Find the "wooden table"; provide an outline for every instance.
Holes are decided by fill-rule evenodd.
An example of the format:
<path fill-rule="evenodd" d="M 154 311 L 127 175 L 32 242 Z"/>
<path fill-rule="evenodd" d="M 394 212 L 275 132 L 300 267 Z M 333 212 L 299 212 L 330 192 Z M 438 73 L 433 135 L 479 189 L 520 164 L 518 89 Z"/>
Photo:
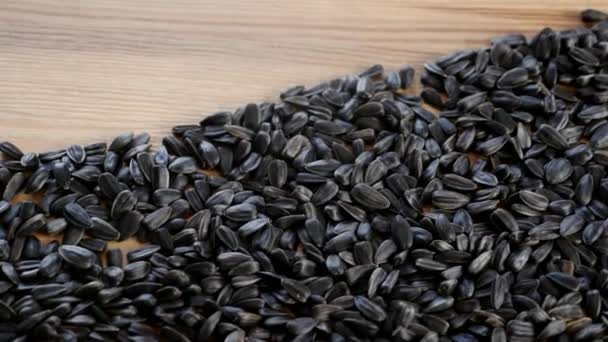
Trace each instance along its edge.
<path fill-rule="evenodd" d="M 492 37 L 512 32 L 521 32 L 531 35 L 544 27 L 569 28 L 580 24 L 578 13 L 588 7 L 608 10 L 606 0 L 499 0 L 443 1 L 439 0 L 407 1 L 310 0 L 306 1 L 250 0 L 129 0 L 62 1 L 58 0 L 2 0 L 0 4 L 0 140 L 11 140 L 27 151 L 42 151 L 71 144 L 105 141 L 124 131 L 146 131 L 152 134 L 157 142 L 177 123 L 197 123 L 205 114 L 220 110 L 232 110 L 246 102 L 276 99 L 278 92 L 294 84 L 309 85 L 348 73 L 355 73 L 374 63 L 381 63 L 390 69 L 406 63 L 419 66 L 422 62 L 458 49 L 482 46 Z"/>
<path fill-rule="evenodd" d="M 491 37 L 519 31 L 531 36 L 547 25 L 558 29 L 580 26 L 579 11 L 589 7 L 608 10 L 606 0 L 495 0 L 445 1 L 437 0 L 409 1 L 309 0 L 305 1 L 275 0 L 223 0 L 219 1 L 183 0 L 82 0 L 2 0 L 0 4 L 0 140 L 10 140 L 26 151 L 40 152 L 65 147 L 71 144 L 105 141 L 124 131 L 146 131 L 152 134 L 156 144 L 175 124 L 196 123 L 206 114 L 220 110 L 231 110 L 248 102 L 275 100 L 280 91 L 294 84 L 310 85 L 349 73 L 355 73 L 372 64 L 380 63 L 391 69 L 409 63 L 419 68 L 423 62 L 459 49 L 485 46 Z M 130 250 L 136 246 L 131 240 L 113 245 Z"/>

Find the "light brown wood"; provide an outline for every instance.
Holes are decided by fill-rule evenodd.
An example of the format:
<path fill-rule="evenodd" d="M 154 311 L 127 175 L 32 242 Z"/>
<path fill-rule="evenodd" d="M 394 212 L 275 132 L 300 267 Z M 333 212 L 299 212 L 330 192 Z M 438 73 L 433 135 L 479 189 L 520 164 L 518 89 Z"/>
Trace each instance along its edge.
<path fill-rule="evenodd" d="M 483 46 L 494 36 L 521 31 L 529 36 L 546 26 L 561 29 L 580 25 L 579 12 L 588 7 L 608 10 L 607 0 L 533 0 L 409 1 L 309 0 L 305 1 L 251 0 L 130 0 L 61 1 L 57 0 L 2 0 L 0 4 L 0 140 L 10 140 L 26 151 L 42 151 L 64 147 L 70 144 L 106 141 L 123 131 L 150 132 L 157 143 L 176 124 L 198 122 L 205 114 L 220 110 L 231 110 L 247 102 L 275 99 L 280 91 L 294 84 L 309 85 L 348 73 L 355 73 L 372 64 L 379 63 L 390 69 L 405 64 L 420 66 L 422 62 L 459 49 Z"/>
<path fill-rule="evenodd" d="M 578 12 L 587 7 L 608 9 L 606 0 L 530 1 L 438 1 L 395 1 L 310 0 L 306 1 L 180 0 L 176 1 L 146 0 L 98 0 L 94 1 L 0 0 L 0 138 L 13 141 L 25 150 L 42 151 L 49 148 L 60 148 L 72 143 L 87 143 L 108 139 L 123 131 L 149 131 L 157 142 L 174 124 L 198 122 L 206 113 L 233 108 L 248 101 L 273 100 L 282 89 L 295 84 L 310 84 L 348 73 L 354 73 L 374 63 L 381 63 L 391 69 L 405 63 L 419 65 L 424 61 L 460 48 L 481 46 L 494 36 L 514 32 L 534 33 L 545 26 L 564 28 L 579 25 Z"/>

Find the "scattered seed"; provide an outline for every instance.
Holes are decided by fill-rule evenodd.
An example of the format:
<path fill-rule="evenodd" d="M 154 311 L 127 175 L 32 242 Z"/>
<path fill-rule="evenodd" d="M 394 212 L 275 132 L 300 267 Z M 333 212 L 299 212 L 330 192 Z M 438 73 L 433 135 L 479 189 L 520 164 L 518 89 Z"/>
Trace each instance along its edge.
<path fill-rule="evenodd" d="M 606 65 L 607 14 L 587 9 L 581 16 L 591 27 L 562 31 L 544 29 L 531 39 L 516 33 L 495 39 L 489 48 L 461 51 L 425 64 L 421 80 L 424 86 L 419 96 L 399 91 L 413 83 L 414 68 L 385 73 L 382 65 L 374 65 L 358 75 L 346 76 L 308 88 L 299 85 L 283 92 L 276 103 L 246 104 L 235 111 L 211 114 L 199 123 L 175 126 L 156 151 L 148 134 L 124 133 L 108 144 L 72 145 L 63 150 L 26 154 L 9 142 L 0 142 L 0 193 L 0 340 L 105 340 L 246 341 L 278 340 L 383 341 L 465 341 L 598 340 L 605 334 L 606 233 L 608 218 L 606 173 L 608 138 L 608 80 Z M 145 246 L 127 253 L 125 266 L 121 249 L 108 249 L 106 240 L 137 238 Z M 62 242 L 40 242 L 39 233 L 63 234 Z M 42 194 L 40 202 L 16 199 L 21 192 Z M 442 111 L 437 116 L 422 106 L 423 102 Z M 199 172 L 199 168 L 216 169 L 213 175 Z"/>

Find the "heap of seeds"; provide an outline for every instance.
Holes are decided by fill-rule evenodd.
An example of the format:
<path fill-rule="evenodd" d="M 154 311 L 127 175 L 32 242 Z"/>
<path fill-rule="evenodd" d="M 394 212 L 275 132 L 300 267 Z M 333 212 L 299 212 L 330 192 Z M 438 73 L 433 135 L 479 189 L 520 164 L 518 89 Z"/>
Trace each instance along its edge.
<path fill-rule="evenodd" d="M 593 26 L 558 32 L 546 28 L 530 40 L 516 34 L 495 39 L 489 48 L 458 52 L 424 66 L 422 97 L 405 95 L 402 90 L 412 84 L 414 70 L 408 67 L 386 74 L 378 64 L 356 76 L 348 76 L 309 88 L 294 87 L 282 93 L 279 103 L 248 104 L 233 113 L 223 112 L 209 115 L 196 125 L 179 125 L 152 153 L 149 134 L 121 134 L 109 144 L 74 145 L 58 151 L 25 154 L 9 142 L 0 143 L 4 158 L 0 166 L 0 341 L 52 340 L 63 341 L 357 341 L 534 341 L 541 338 L 559 341 L 603 340 L 607 326 L 608 258 L 608 23 L 606 14 L 588 9 L 582 19 Z M 147 245 L 126 255 L 127 265 L 119 249 L 105 249 L 109 240 L 125 240 L 133 236 Z M 20 192 L 42 194 L 39 202 L 13 200 Z M 36 233 L 58 236 L 59 241 L 41 244 Z M 422 100 L 441 111 L 438 115 L 422 107 Z M 212 176 L 201 169 L 215 170 Z"/>

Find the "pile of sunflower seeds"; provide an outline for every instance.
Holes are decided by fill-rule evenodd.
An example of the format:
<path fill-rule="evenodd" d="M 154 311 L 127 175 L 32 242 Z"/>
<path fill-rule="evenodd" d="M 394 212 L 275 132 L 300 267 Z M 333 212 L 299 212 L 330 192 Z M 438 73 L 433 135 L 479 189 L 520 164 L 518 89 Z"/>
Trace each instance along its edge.
<path fill-rule="evenodd" d="M 24 153 L 9 142 L 0 143 L 0 168 L 0 341 L 315 341 L 534 341 L 541 338 L 559 341 L 606 340 L 608 268 L 608 16 L 589 9 L 581 15 L 588 26 L 559 32 L 546 28 L 529 40 L 518 33 L 495 39 L 489 47 L 474 51 L 461 51 L 424 65 L 422 96 L 405 95 L 402 90 L 413 84 L 414 70 L 410 67 L 386 74 L 379 64 L 356 76 L 347 76 L 308 88 L 297 86 L 282 93 L 278 103 L 249 104 L 232 113 L 222 112 L 206 116 L 200 124 L 176 126 L 157 151 L 152 151 L 149 134 L 122 134 L 112 141 L 42 153 Z M 145 247 L 126 253 L 126 264 L 120 249 L 107 248 L 107 241 L 133 238 L 145 243 Z M 14 199 L 21 192 L 40 195 L 40 201 Z M 56 236 L 57 240 L 43 245 L 37 234 Z M 441 112 L 437 115 L 422 105 L 423 101 Z"/>

